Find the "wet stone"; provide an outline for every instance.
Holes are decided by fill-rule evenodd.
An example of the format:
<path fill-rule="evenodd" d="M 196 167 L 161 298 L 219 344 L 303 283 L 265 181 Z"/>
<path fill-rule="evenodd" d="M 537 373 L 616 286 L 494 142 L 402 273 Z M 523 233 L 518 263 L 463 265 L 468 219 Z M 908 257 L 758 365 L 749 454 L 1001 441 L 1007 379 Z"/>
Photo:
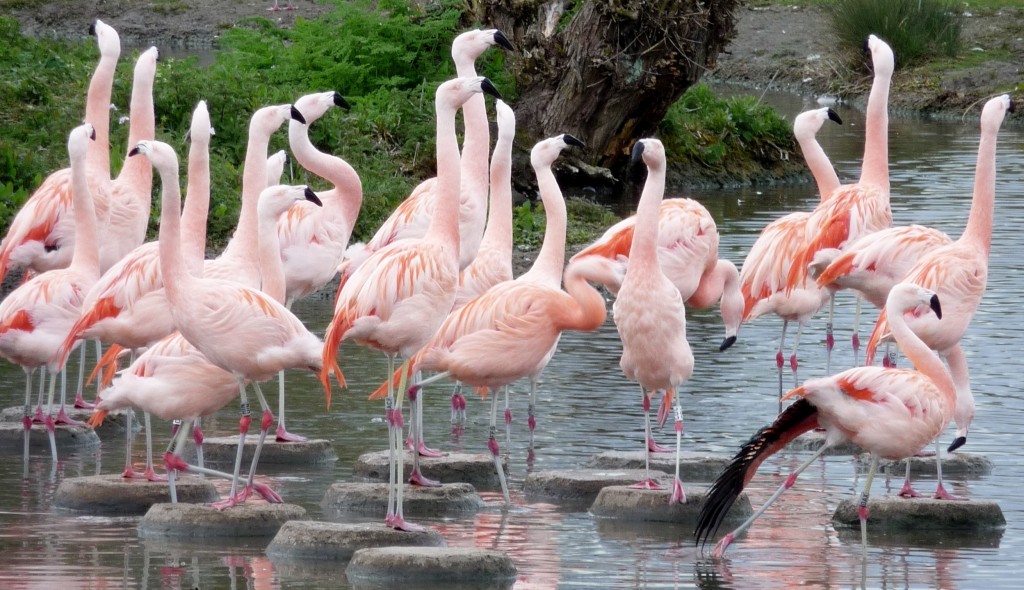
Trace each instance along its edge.
<path fill-rule="evenodd" d="M 686 500 L 684 504 L 670 504 L 671 488 L 660 490 L 635 489 L 625 486 L 610 486 L 602 489 L 590 509 L 591 513 L 597 517 L 659 522 L 686 523 L 695 524 L 707 494 L 708 488 L 700 487 L 689 488 L 684 485 Z M 746 493 L 741 493 L 726 515 L 723 523 L 739 523 L 753 512 Z"/>
<path fill-rule="evenodd" d="M 571 503 L 581 502 L 592 503 L 603 487 L 611 486 L 628 486 L 643 480 L 649 475 L 642 469 L 577 469 L 575 470 L 557 470 L 533 472 L 528 475 L 525 481 L 525 494 L 529 497 Z M 651 470 L 650 476 L 663 486 L 667 487 L 672 485 L 673 476 L 663 472 Z"/>
<path fill-rule="evenodd" d="M 100 445 L 100 439 L 91 428 L 67 425 L 56 425 L 55 434 L 55 439 L 58 450 L 90 448 Z M 21 423 L 0 423 L 0 451 L 9 452 L 21 452 L 24 448 L 24 430 Z M 34 450 L 50 448 L 49 438 L 45 425 L 34 423 L 30 431 L 29 440 L 30 449 Z"/>
<path fill-rule="evenodd" d="M 424 477 L 446 483 L 467 483 L 480 488 L 493 489 L 501 486 L 495 467 L 492 455 L 485 453 L 472 454 L 468 453 L 450 453 L 440 458 L 420 457 L 420 468 Z M 353 467 L 353 476 L 368 481 L 388 481 L 389 474 L 388 451 L 378 451 L 360 455 Z M 404 457 L 404 479 L 407 480 L 412 470 L 412 453 L 406 450 Z M 502 457 L 502 464 L 507 474 L 507 460 Z"/>
<path fill-rule="evenodd" d="M 439 487 L 423 487 L 406 484 L 404 488 L 403 514 L 408 518 L 445 516 L 450 515 L 463 515 L 477 512 L 486 506 L 472 485 L 464 483 L 444 484 Z M 332 484 L 325 494 L 321 502 L 321 507 L 328 518 L 342 518 L 347 515 L 356 515 L 373 516 L 383 518 L 387 510 L 388 483 L 375 483 L 353 482 Z"/>
<path fill-rule="evenodd" d="M 208 538 L 273 537 L 285 522 L 306 517 L 306 511 L 300 506 L 282 503 L 272 504 L 251 501 L 222 511 L 205 504 L 165 503 L 153 505 L 138 524 L 139 537 Z"/>
<path fill-rule="evenodd" d="M 943 476 L 950 478 L 973 478 L 991 474 L 993 467 L 992 461 L 983 455 L 957 452 L 959 453 L 943 453 L 941 459 Z M 879 469 L 885 469 L 894 476 L 901 476 L 905 475 L 908 459 L 911 466 L 911 480 L 923 476 L 937 476 L 937 469 L 935 455 L 929 456 L 916 456 L 898 461 L 880 460 Z M 870 454 L 861 454 L 860 462 L 865 472 L 870 464 Z"/>
<path fill-rule="evenodd" d="M 725 468 L 733 458 L 730 454 L 718 453 L 682 452 L 680 458 L 680 479 L 684 482 L 692 481 L 705 482 L 713 481 Z M 587 466 L 602 469 L 636 469 L 643 470 L 645 465 L 645 451 L 606 451 L 592 457 Z M 671 474 L 675 474 L 676 457 L 674 452 L 670 453 L 651 453 L 650 464 L 651 469 Z"/>
<path fill-rule="evenodd" d="M 123 438 L 127 421 L 127 410 L 121 409 L 108 414 L 104 420 L 103 424 L 94 430 L 101 439 L 106 439 L 118 435 Z M 20 425 L 24 410 L 21 406 L 4 408 L 0 413 L 0 423 L 15 422 Z M 86 422 L 91 416 L 94 410 L 67 407 L 66 412 L 71 419 Z M 137 432 L 140 428 L 139 423 L 135 421 L 132 426 Z"/>
<path fill-rule="evenodd" d="M 812 430 L 798 437 L 788 444 L 786 448 L 789 450 L 796 450 L 817 451 L 825 442 L 825 431 Z M 826 455 L 858 455 L 863 452 L 860 447 L 851 442 L 847 441 L 835 445 L 824 453 Z"/>
<path fill-rule="evenodd" d="M 138 478 L 126 479 L 117 474 L 64 478 L 55 493 L 53 504 L 56 509 L 103 515 L 144 515 L 153 504 L 170 502 L 168 482 L 154 482 Z M 205 479 L 193 476 L 177 477 L 176 485 L 178 501 L 186 503 L 205 503 L 219 500 L 219 496 L 213 484 Z"/>
<path fill-rule="evenodd" d="M 962 501 L 938 500 L 931 498 L 904 498 L 893 496 L 868 498 L 868 529 L 907 530 L 933 529 L 984 530 L 1005 528 L 1006 522 L 998 503 L 987 500 L 970 500 Z M 833 515 L 832 521 L 835 527 L 860 527 L 856 501 L 847 499 L 841 501 Z"/>
<path fill-rule="evenodd" d="M 416 587 L 443 585 L 447 588 L 461 588 L 463 584 L 471 584 L 475 588 L 511 588 L 515 581 L 517 570 L 511 558 L 504 552 L 472 548 L 397 547 L 360 549 L 356 551 L 346 570 L 346 576 L 358 587 L 396 587 L 396 584 L 416 580 Z"/>
<path fill-rule="evenodd" d="M 444 547 L 446 543 L 440 533 L 432 529 L 421 532 L 398 531 L 380 523 L 366 523 L 358 524 L 323 522 L 304 520 L 293 520 L 285 523 L 271 542 L 266 551 L 271 558 L 294 560 L 327 560 L 344 561 L 349 560 L 357 549 L 376 547 L 411 546 Z"/>
<path fill-rule="evenodd" d="M 313 439 L 302 442 L 279 442 L 274 439 L 272 433 L 268 433 L 260 455 L 259 465 L 305 465 L 328 464 L 337 461 L 337 455 L 330 441 L 323 439 Z M 203 442 L 204 460 L 209 463 L 226 464 L 233 464 L 236 458 L 238 437 L 234 436 L 206 438 Z M 259 433 L 247 435 L 243 455 L 243 464 L 250 463 L 258 441 Z"/>

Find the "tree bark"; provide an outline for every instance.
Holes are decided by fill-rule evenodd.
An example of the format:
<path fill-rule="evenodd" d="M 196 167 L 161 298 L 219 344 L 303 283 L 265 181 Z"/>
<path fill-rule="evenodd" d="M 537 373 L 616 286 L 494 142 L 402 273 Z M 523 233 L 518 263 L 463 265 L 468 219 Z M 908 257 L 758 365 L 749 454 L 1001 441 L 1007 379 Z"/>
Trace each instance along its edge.
<path fill-rule="evenodd" d="M 735 32 L 734 12 L 741 0 L 513 0 L 501 2 L 469 2 L 469 8 L 480 22 L 503 31 L 518 48 L 505 58 L 516 79 L 518 95 L 514 105 L 519 127 L 534 141 L 561 133 L 571 133 L 588 143 L 583 161 L 616 170 L 623 163 L 636 139 L 653 135 L 671 105 L 709 69 L 715 66 L 718 55 Z"/>

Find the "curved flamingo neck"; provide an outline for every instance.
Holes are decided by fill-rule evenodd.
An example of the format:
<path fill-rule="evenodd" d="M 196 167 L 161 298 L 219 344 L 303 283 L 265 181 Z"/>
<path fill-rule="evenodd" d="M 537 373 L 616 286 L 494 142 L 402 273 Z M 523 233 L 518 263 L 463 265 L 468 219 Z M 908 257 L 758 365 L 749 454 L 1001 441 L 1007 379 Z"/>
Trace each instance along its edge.
<path fill-rule="evenodd" d="M 139 59 L 134 75 L 130 107 L 128 145 L 130 150 L 143 140 L 151 140 L 155 138 L 155 114 L 153 96 L 153 87 L 156 70 L 156 58 L 148 54 L 153 50 L 147 50 Z M 117 178 L 117 183 L 126 183 L 134 187 L 152 187 L 152 166 L 148 158 L 127 158 Z M 151 190 L 139 190 L 137 194 L 144 203 L 147 218 L 151 199 Z"/>
<path fill-rule="evenodd" d="M 908 310 L 890 298 L 886 305 L 886 313 L 891 331 L 900 348 L 916 369 L 934 382 L 949 403 L 951 410 L 955 405 L 956 397 L 955 388 L 951 375 L 937 353 L 933 351 L 908 327 L 904 315 Z"/>
<path fill-rule="evenodd" d="M 827 155 L 816 138 L 817 129 L 805 128 L 801 125 L 794 128 L 794 135 L 800 146 L 807 164 L 817 185 L 821 202 L 823 202 L 841 185 L 837 174 Z"/>
<path fill-rule="evenodd" d="M 278 302 L 284 304 L 286 297 L 286 284 L 284 267 L 280 252 L 280 243 L 277 230 L 277 224 L 279 216 L 278 212 L 266 211 L 260 208 L 258 224 L 259 236 L 259 248 L 258 257 L 261 274 L 261 291 Z"/>
<path fill-rule="evenodd" d="M 490 163 L 490 190 L 487 223 L 480 247 L 482 251 L 496 251 L 503 258 L 512 255 L 512 199 L 511 176 L 512 147 L 514 138 L 514 129 L 499 129 L 499 134 Z"/>
<path fill-rule="evenodd" d="M 604 299 L 600 293 L 588 283 L 585 274 L 586 265 L 571 264 L 566 270 L 564 278 L 565 290 L 577 305 L 564 307 L 555 319 L 558 330 L 594 331 L 604 323 L 607 316 L 607 309 Z"/>
<path fill-rule="evenodd" d="M 876 63 L 876 71 L 867 104 L 865 126 L 865 142 L 863 162 L 860 182 L 878 187 L 889 195 L 890 189 L 888 161 L 888 126 L 889 122 L 887 106 L 891 80 L 892 67 L 880 67 Z M 877 73 L 880 68 L 883 73 Z"/>
<path fill-rule="evenodd" d="M 437 178 L 436 189 L 436 204 L 427 233 L 430 239 L 437 240 L 454 249 L 455 260 L 459 259 L 459 198 L 461 178 L 460 165 L 455 126 L 455 116 L 457 108 L 442 92 L 436 97 L 435 106 L 437 116 L 436 141 Z"/>
<path fill-rule="evenodd" d="M 112 88 L 117 63 L 119 59 L 120 49 L 118 44 L 118 50 L 110 52 L 106 55 L 102 54 L 92 78 L 88 89 L 85 118 L 86 122 L 92 124 L 95 132 L 95 140 L 91 142 L 87 150 L 87 158 L 88 166 L 102 178 L 107 179 L 111 178 L 110 161 L 109 123 Z"/>
<path fill-rule="evenodd" d="M 565 203 L 561 191 L 551 167 L 551 162 L 540 166 L 534 166 L 539 190 L 546 214 L 546 221 L 544 238 L 538 255 L 529 271 L 522 276 L 532 280 L 538 280 L 552 285 L 557 288 L 560 284 L 564 266 L 567 216 Z"/>
<path fill-rule="evenodd" d="M 189 152 L 188 179 L 185 203 L 181 217 L 182 237 L 182 251 L 189 269 L 194 276 L 202 276 L 203 263 L 205 258 L 206 234 L 210 196 L 209 145 L 208 141 L 198 141 L 194 139 Z"/>
<path fill-rule="evenodd" d="M 258 236 L 258 223 L 257 206 L 259 195 L 266 186 L 267 174 L 267 155 L 272 131 L 261 124 L 261 117 L 255 115 L 251 120 L 242 180 L 241 205 L 238 223 L 234 233 L 221 256 L 236 259 L 240 263 L 239 270 L 246 275 L 240 282 L 251 285 L 259 285 Z"/>
<path fill-rule="evenodd" d="M 490 145 L 490 137 L 484 96 L 480 94 L 473 94 L 462 108 L 465 129 L 460 163 L 461 179 L 460 192 L 466 195 L 463 200 L 474 200 L 481 209 L 485 208 L 488 191 L 488 152 Z M 475 61 L 470 55 L 463 58 L 455 58 L 458 77 L 476 77 Z"/>
<path fill-rule="evenodd" d="M 166 293 L 172 309 L 183 305 L 187 299 L 191 279 L 183 258 L 181 244 L 181 196 L 178 182 L 176 161 L 158 163 L 156 167 L 162 184 L 161 211 L 158 238 L 158 246 L 161 272 Z"/>
<path fill-rule="evenodd" d="M 663 160 L 653 165 L 648 165 L 648 174 L 637 209 L 636 220 L 629 255 L 630 262 L 626 274 L 639 273 L 659 272 L 657 253 L 658 227 L 661 204 L 664 194 L 666 173 Z"/>
<path fill-rule="evenodd" d="M 737 288 L 738 280 L 738 271 L 729 260 L 719 259 L 713 267 L 702 276 L 697 288 L 686 302 L 687 306 L 697 309 L 703 309 L 709 307 L 721 298 L 728 287 Z"/>
<path fill-rule="evenodd" d="M 994 218 L 996 142 L 999 125 L 988 124 L 983 120 L 982 131 L 979 141 L 979 145 L 971 207 L 968 220 L 960 241 L 969 243 L 982 250 L 987 259 L 990 250 L 992 229 Z"/>
<path fill-rule="evenodd" d="M 312 143 L 308 134 L 308 126 L 293 120 L 289 124 L 289 143 L 296 161 L 304 168 L 310 172 L 325 179 L 334 185 L 334 190 L 319 194 L 323 202 L 323 214 L 339 221 L 353 225 L 362 203 L 362 184 L 357 172 L 344 159 L 318 150 Z"/>
<path fill-rule="evenodd" d="M 86 272 L 98 278 L 100 268 L 97 224 L 95 208 L 88 184 L 87 161 L 87 152 L 83 151 L 81 155 L 74 158 L 71 163 L 72 201 L 74 206 L 75 236 L 74 247 L 70 266 L 82 272 Z"/>

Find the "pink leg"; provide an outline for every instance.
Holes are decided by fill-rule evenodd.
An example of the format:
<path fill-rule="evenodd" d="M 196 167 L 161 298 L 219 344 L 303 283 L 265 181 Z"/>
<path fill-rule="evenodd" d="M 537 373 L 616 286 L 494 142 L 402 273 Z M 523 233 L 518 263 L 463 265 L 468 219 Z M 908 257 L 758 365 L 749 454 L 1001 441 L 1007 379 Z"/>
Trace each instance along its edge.
<path fill-rule="evenodd" d="M 672 449 L 668 447 L 660 445 L 655 442 L 650 426 L 649 419 L 650 405 L 651 407 L 650 398 L 644 393 L 643 402 L 643 410 L 645 414 L 646 428 L 646 443 L 648 451 L 654 453 L 666 453 L 671 452 Z"/>
<path fill-rule="evenodd" d="M 279 419 L 278 426 L 275 432 L 275 439 L 279 442 L 306 442 L 309 438 L 299 435 L 293 434 L 287 431 L 285 424 L 285 382 L 284 373 L 282 370 L 279 374 Z"/>
<path fill-rule="evenodd" d="M 650 453 L 657 452 L 651 446 L 657 447 L 651 434 L 650 419 L 650 399 L 646 392 L 642 390 L 643 404 L 645 424 L 645 469 L 647 474 L 644 480 L 630 486 L 631 488 L 640 489 L 646 489 L 659 490 L 664 488 L 651 478 L 649 472 L 649 463 Z"/>

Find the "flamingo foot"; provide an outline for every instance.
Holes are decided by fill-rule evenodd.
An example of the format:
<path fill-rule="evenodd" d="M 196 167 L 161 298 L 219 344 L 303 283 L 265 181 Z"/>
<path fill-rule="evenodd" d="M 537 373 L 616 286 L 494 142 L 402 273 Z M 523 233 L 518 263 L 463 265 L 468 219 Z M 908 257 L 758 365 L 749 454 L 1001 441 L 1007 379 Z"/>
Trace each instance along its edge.
<path fill-rule="evenodd" d="M 663 490 L 665 488 L 652 479 L 647 479 L 630 486 L 629 487 L 633 489 Z"/>
<path fill-rule="evenodd" d="M 63 406 L 59 411 L 55 419 L 55 424 L 65 424 L 73 426 L 83 427 L 87 427 L 86 423 L 81 421 L 75 420 L 69 417 L 66 412 Z"/>
<path fill-rule="evenodd" d="M 712 553 L 712 557 L 715 559 L 720 559 L 724 557 L 724 554 L 728 547 L 733 542 L 734 538 L 733 533 L 729 533 L 720 540 L 716 545 Z"/>
<path fill-rule="evenodd" d="M 421 441 L 418 446 L 418 452 L 421 457 L 436 458 L 447 456 L 447 453 L 428 447 Z M 415 451 L 412 439 L 407 439 L 406 445 L 409 451 Z"/>
<path fill-rule="evenodd" d="M 898 494 L 898 496 L 905 498 L 917 498 L 922 495 L 912 488 L 909 481 L 905 481 L 904 484 Z"/>
<path fill-rule="evenodd" d="M 280 423 L 276 430 L 276 442 L 307 442 L 309 439 L 303 436 L 289 433 Z"/>
<path fill-rule="evenodd" d="M 75 399 L 73 405 L 74 408 L 83 409 L 95 409 L 99 401 L 98 399 L 94 402 L 89 402 L 85 401 L 83 397 L 81 392 L 76 394 Z"/>
<path fill-rule="evenodd" d="M 259 483 L 254 483 L 249 487 L 258 494 L 265 500 L 270 503 L 283 503 L 283 498 L 278 493 L 265 484 Z"/>
<path fill-rule="evenodd" d="M 43 412 L 41 406 L 37 406 L 34 413 L 32 417 L 32 423 L 45 423 L 46 419 L 46 415 Z"/>
<path fill-rule="evenodd" d="M 218 510 L 224 510 L 236 506 L 245 502 L 251 494 L 253 490 L 250 486 L 246 486 L 236 494 L 222 501 L 209 504 L 212 507 Z"/>
<path fill-rule="evenodd" d="M 127 479 L 145 478 L 146 476 L 144 472 L 135 471 L 130 467 L 126 467 L 124 471 L 122 472 L 121 477 Z"/>
<path fill-rule="evenodd" d="M 511 410 L 511 409 L 506 408 L 505 412 L 504 413 L 504 418 L 506 425 L 508 425 L 512 423 L 513 417 Z"/>
<path fill-rule="evenodd" d="M 441 482 L 436 480 L 430 479 L 423 476 L 419 469 L 414 469 L 411 474 L 408 480 L 410 484 L 425 487 L 441 487 Z"/>
<path fill-rule="evenodd" d="M 966 501 L 966 498 L 954 495 L 950 493 L 946 490 L 941 482 L 940 482 L 937 487 L 936 491 L 933 497 L 940 500 L 962 501 Z"/>
<path fill-rule="evenodd" d="M 423 532 L 427 530 L 425 527 L 405 521 L 403 517 L 398 515 L 391 517 L 392 521 L 388 524 L 391 528 L 402 531 L 411 532 Z"/>
<path fill-rule="evenodd" d="M 170 452 L 165 452 L 163 458 L 164 469 L 169 472 L 174 471 L 187 471 L 189 465 L 179 457 Z"/>
<path fill-rule="evenodd" d="M 666 446 L 659 445 L 652 437 L 647 439 L 647 445 L 649 452 L 654 453 L 667 453 L 674 452 L 674 449 Z"/>
<path fill-rule="evenodd" d="M 166 475 L 162 475 L 158 474 L 150 467 L 145 470 L 141 475 L 149 481 L 154 482 L 161 482 L 168 481 L 168 477 Z"/>
<path fill-rule="evenodd" d="M 682 504 L 686 504 L 686 498 L 681 481 L 677 477 L 673 484 L 673 490 L 669 502 L 671 504 L 677 503 Z"/>

